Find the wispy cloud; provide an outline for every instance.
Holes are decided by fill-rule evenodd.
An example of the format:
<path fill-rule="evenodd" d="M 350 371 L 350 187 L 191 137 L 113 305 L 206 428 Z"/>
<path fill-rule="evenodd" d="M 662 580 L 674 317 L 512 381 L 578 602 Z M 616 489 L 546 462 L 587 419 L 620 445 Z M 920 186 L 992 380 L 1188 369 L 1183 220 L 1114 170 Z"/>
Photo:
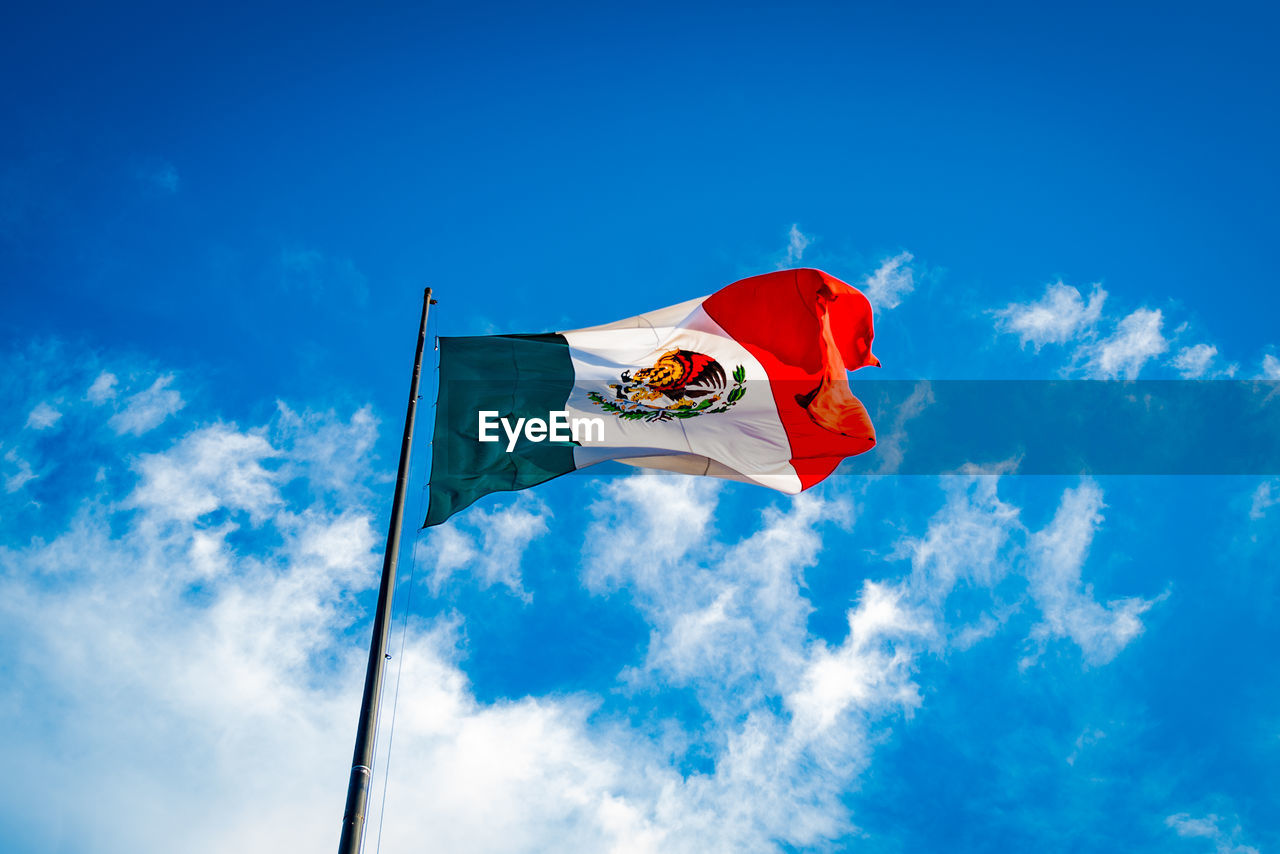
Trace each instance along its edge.
<path fill-rule="evenodd" d="M 802 232 L 797 223 L 789 227 L 787 247 L 776 267 L 780 269 L 796 266 L 803 261 L 810 266 L 818 266 L 856 285 L 868 298 L 876 309 L 884 311 L 898 307 L 906 296 L 914 290 L 922 273 L 916 269 L 914 254 L 906 250 L 882 258 L 874 270 L 864 275 L 860 282 L 849 276 L 849 270 L 863 267 L 863 262 L 856 259 L 856 253 L 833 252 L 814 235 Z"/>
<path fill-rule="evenodd" d="M 481 701 L 467 679 L 468 638 L 484 618 L 458 612 L 412 617 L 397 666 L 404 666 L 385 836 L 389 847 L 420 842 L 429 828 L 440 851 L 500 852 L 518 835 L 532 849 L 692 853 L 820 849 L 857 832 L 847 798 L 887 734 L 927 703 L 926 660 L 969 648 L 1006 626 L 992 590 L 1032 577 L 1020 509 L 999 494 L 999 477 L 948 477 L 937 513 L 904 531 L 893 559 L 852 589 L 838 631 L 822 639 L 810 629 L 816 603 L 805 582 L 837 531 L 858 530 L 861 507 L 833 485 L 742 517 L 723 512 L 731 488 L 709 479 L 643 475 L 602 481 L 587 515 L 577 582 L 595 596 L 634 610 L 643 628 L 638 649 L 614 677 L 588 687 Z M 92 484 L 49 538 L 0 549 L 0 645 L 14 651 L 0 694 L 0 751 L 19 762 L 44 762 L 36 785 L 0 791 L 17 810 L 46 805 L 32 831 L 36 839 L 143 852 L 168 851 L 179 834 L 193 851 L 274 850 L 331 845 L 350 739 L 367 637 L 367 597 L 378 571 L 373 489 L 385 476 L 373 462 L 377 421 L 367 407 L 345 415 L 280 406 L 267 423 L 245 427 L 214 420 L 175 437 L 157 431 L 123 442 L 109 431 L 81 430 L 130 460 L 119 477 Z M 474 508 L 431 535 L 431 550 L 440 555 L 431 584 L 505 587 L 529 601 L 520 569 L 524 550 L 547 532 L 545 507 L 532 491 L 494 509 Z M 67 409 L 63 421 L 101 424 L 110 411 L 84 405 Z M 159 805 L 148 823 L 128 820 L 133 802 Z M 958 605 L 976 590 L 986 597 L 977 616 Z M 672 696 L 694 710 L 692 723 L 669 709 Z M 73 400 L 91 373 L 55 398 Z M 609 705 L 619 695 L 635 714 Z"/>
<path fill-rule="evenodd" d="M 139 436 L 157 427 L 171 415 L 182 409 L 185 404 L 179 392 L 169 387 L 174 378 L 172 374 L 157 377 L 150 387 L 129 397 L 123 410 L 115 414 L 109 421 L 110 426 L 119 434 L 130 434 Z"/>
<path fill-rule="evenodd" d="M 429 586 L 437 594 L 453 574 L 465 571 L 468 576 L 477 579 L 483 588 L 499 585 L 505 586 L 515 595 L 527 601 L 532 599 L 522 586 L 521 567 L 524 553 L 532 542 L 548 532 L 549 508 L 532 493 L 521 493 L 509 504 L 492 509 L 473 508 L 434 530 L 422 544 L 422 551 L 430 556 L 433 564 L 429 578 Z"/>
<path fill-rule="evenodd" d="M 796 730 L 810 739 L 828 733 L 850 710 L 894 707 L 909 711 L 919 707 L 922 701 L 918 687 L 913 680 L 915 654 L 910 645 L 901 641 L 932 635 L 935 630 L 931 615 L 909 602 L 902 587 L 869 581 L 864 582 L 857 607 L 847 613 L 848 635 L 835 650 L 818 643 L 802 675 L 799 689 L 787 698 Z"/>
<path fill-rule="evenodd" d="M 0 750 L 16 761 L 40 765 L 42 772 L 19 786 L 4 786 L 5 801 L 34 817 L 25 830 L 36 847 L 101 847 L 112 850 L 165 851 L 177 837 L 192 851 L 268 850 L 330 843 L 334 826 L 320 827 L 318 805 L 332 802 L 335 787 L 326 781 L 348 755 L 350 716 L 358 684 L 356 650 L 333 642 L 357 614 L 346 591 L 363 587 L 376 577 L 370 512 L 320 503 L 289 505 L 282 496 L 287 483 L 265 465 L 294 451 L 287 443 L 277 448 L 262 430 L 244 431 L 221 425 L 187 434 L 171 449 L 144 456 L 125 495 L 85 488 L 61 535 L 18 548 L 0 547 L 0 641 L 7 650 Z M 164 804 L 145 821 L 123 820 L 137 803 Z"/>
<path fill-rule="evenodd" d="M 10 494 L 15 493 L 37 477 L 30 462 L 20 455 L 16 448 L 10 448 L 5 453 L 3 458 L 5 465 L 4 481 L 5 491 Z"/>
<path fill-rule="evenodd" d="M 270 425 L 244 430 L 221 424 L 192 431 L 169 448 L 141 456 L 128 494 L 86 503 L 61 536 L 18 550 L 0 548 L 0 639 L 18 654 L 10 664 L 25 701 L 0 703 L 4 754 L 22 762 L 43 756 L 40 783 L 5 795 L 18 808 L 56 801 L 31 830 L 40 839 L 90 833 L 98 846 L 146 852 L 168 850 L 177 835 L 195 852 L 321 846 L 331 842 L 338 786 L 332 773 L 348 755 L 365 632 L 345 633 L 357 611 L 345 591 L 366 587 L 376 575 L 371 511 L 329 504 L 310 481 L 324 474 L 307 460 L 356 452 L 350 445 L 321 456 Z M 850 644 L 814 659 L 818 667 L 803 679 L 806 607 L 795 580 L 822 546 L 814 528 L 833 506 L 806 498 L 791 513 L 771 515 L 703 589 L 696 580 L 682 592 L 716 592 L 739 627 L 729 636 L 750 642 L 746 650 L 686 640 L 711 655 L 687 675 L 709 697 L 716 720 L 732 721 L 736 706 L 712 676 L 775 672 L 799 726 L 760 698 L 749 701 L 750 719 L 725 728 L 714 775 L 684 775 L 671 765 L 665 748 L 642 730 L 589 720 L 597 701 L 572 694 L 481 704 L 472 694 L 459 665 L 460 622 L 452 617 L 413 627 L 406 643 L 391 809 L 401 818 L 386 825 L 388 842 L 421 839 L 425 827 L 444 828 L 434 839 L 442 851 L 507 851 L 515 833 L 536 847 L 588 850 L 736 851 L 771 847 L 778 837 L 812 845 L 846 830 L 840 783 L 867 761 L 868 737 L 854 710 L 915 702 L 906 661 L 882 649 L 903 626 L 877 591 L 869 589 L 852 615 Z M 668 497 L 709 511 L 715 495 L 689 479 L 637 478 L 638 492 L 619 485 L 618 498 Z M 655 614 L 677 606 L 632 553 L 622 571 L 639 580 Z M 867 691 L 852 697 L 827 676 L 860 666 L 864 661 Z M 655 647 L 651 668 L 669 673 L 680 670 L 680 642 Z M 148 822 L 116 820 L 135 802 L 164 805 Z M 678 635 L 679 616 L 699 610 L 696 601 L 658 622 L 657 632 Z M 814 725 L 834 716 L 840 726 Z"/>
<path fill-rule="evenodd" d="M 1136 379 L 1144 366 L 1168 349 L 1168 342 L 1162 334 L 1163 315 L 1161 311 L 1141 308 L 1124 317 L 1111 335 L 1095 343 L 1086 345 L 1081 351 L 1085 358 L 1084 370 L 1087 376 L 1102 379 Z"/>
<path fill-rule="evenodd" d="M 1093 330 L 1099 321 L 1108 294 L 1098 284 L 1094 284 L 1087 302 L 1078 289 L 1060 281 L 1047 285 L 1044 295 L 1038 300 L 1027 303 L 1011 303 L 1004 308 L 995 312 L 997 328 L 1019 336 L 1022 346 L 1031 344 L 1037 353 L 1046 343 L 1064 344 Z"/>
<path fill-rule="evenodd" d="M 1143 630 L 1139 617 L 1157 601 L 1131 598 L 1100 603 L 1094 599 L 1091 586 L 1082 581 L 1082 572 L 1096 528 L 1101 523 L 1102 493 L 1091 480 L 1063 492 L 1054 520 L 1041 531 L 1028 532 L 1020 522 L 1020 508 L 1001 499 L 998 493 L 999 476 L 979 475 L 945 480 L 948 501 L 931 519 L 924 536 L 903 538 L 896 555 L 911 558 L 910 600 L 932 608 L 937 623 L 947 634 L 939 640 L 961 650 L 996 632 L 1009 614 L 992 601 L 990 609 L 944 615 L 943 607 L 958 586 L 992 590 L 1013 573 L 1026 578 L 1027 595 L 1041 614 L 1028 639 L 1038 649 L 1018 663 L 1023 669 L 1034 663 L 1045 644 L 1054 639 L 1069 639 L 1079 647 L 1085 662 L 1096 666 L 1108 663 Z M 959 617 L 958 625 L 947 626 Z"/>
<path fill-rule="evenodd" d="M 861 288 L 874 306 L 882 310 L 893 309 L 900 305 L 904 297 L 913 291 L 915 284 L 915 274 L 911 264 L 915 257 L 909 252 L 904 251 L 885 259 L 876 270 L 864 278 Z"/>
<path fill-rule="evenodd" d="M 805 234 L 799 229 L 798 224 L 793 223 L 790 227 L 788 233 L 788 244 L 783 258 L 777 265 L 778 269 L 792 267 L 801 262 L 805 252 L 812 242 L 813 238 Z"/>
<path fill-rule="evenodd" d="M 898 545 L 897 556 L 910 558 L 912 569 L 910 584 L 917 598 L 937 606 L 946 600 L 961 580 L 988 588 L 1000 581 L 1010 568 L 1005 549 L 1011 538 L 1020 528 L 1019 508 L 1004 501 L 998 495 L 999 478 L 994 476 L 947 477 L 943 483 L 946 494 L 945 505 L 931 517 L 924 536 L 906 536 Z"/>
<path fill-rule="evenodd" d="M 95 379 L 86 392 L 85 399 L 95 405 L 100 405 L 115 398 L 117 394 L 118 377 L 113 373 L 103 370 Z"/>
<path fill-rule="evenodd" d="M 1082 731 L 1075 741 L 1074 748 L 1066 759 L 1067 764 L 1074 766 L 1076 762 L 1086 748 L 1098 743 L 1106 737 L 1106 733 L 1098 728 L 1088 727 Z"/>
<path fill-rule="evenodd" d="M 1065 348 L 1067 358 L 1060 371 L 1067 375 L 1077 374 L 1094 379 L 1136 379 L 1147 368 L 1163 364 L 1187 379 L 1229 378 L 1237 375 L 1239 364 L 1222 360 L 1217 346 L 1203 341 L 1187 343 L 1189 322 L 1182 323 L 1170 334 L 1165 333 L 1165 317 L 1162 310 L 1142 307 L 1122 316 L 1103 313 L 1109 294 L 1095 283 L 1086 299 L 1079 289 L 1060 280 L 1048 285 L 1040 298 L 1024 303 L 1011 303 L 993 312 L 997 331 L 1018 336 L 1021 346 L 1031 345 L 1037 355 L 1048 344 Z M 1163 363 L 1160 358 L 1176 347 L 1174 355 Z"/>
<path fill-rule="evenodd" d="M 1261 378 L 1269 380 L 1280 380 L 1280 360 L 1274 354 L 1265 354 L 1261 364 Z"/>
<path fill-rule="evenodd" d="M 370 405 L 361 406 L 346 420 L 333 411 L 297 411 L 282 401 L 277 401 L 277 415 L 271 426 L 271 431 L 289 443 L 293 450 L 282 466 L 286 474 L 291 467 L 299 467 L 317 487 L 324 488 L 329 494 L 364 500 L 371 476 L 367 461 L 377 439 L 379 423 Z"/>
<path fill-rule="evenodd" d="M 849 828 L 831 797 L 852 782 L 871 759 L 873 730 L 910 713 L 924 702 L 917 675 L 921 657 L 932 651 L 966 649 L 999 630 L 1009 613 L 989 595 L 990 610 L 975 614 L 954 604 L 956 590 L 994 590 L 1012 574 L 1025 576 L 1031 601 L 1044 607 L 1043 621 L 1070 626 L 1061 636 L 1077 643 L 1088 662 L 1102 665 L 1134 636 L 1129 606 L 1095 603 L 1081 580 L 1084 550 L 1071 555 L 1074 587 L 1059 564 L 1056 580 L 1045 580 L 1043 553 L 1050 543 L 1063 549 L 1065 518 L 1079 516 L 1077 496 L 1096 497 L 1087 483 L 1062 495 L 1064 508 L 1049 529 L 1029 537 L 1037 547 L 1023 548 L 1019 508 L 999 498 L 997 476 L 948 478 L 944 506 L 930 519 L 924 535 L 904 537 L 895 556 L 910 559 L 911 573 L 904 578 L 865 582 L 847 617 L 847 635 L 835 645 L 810 637 L 804 624 L 812 606 L 802 592 L 802 574 L 823 547 L 819 531 L 826 520 L 857 515 L 836 502 L 801 495 L 786 511 L 766 513 L 761 529 L 719 555 L 699 560 L 688 553 L 689 543 L 712 543 L 716 488 L 694 481 L 653 476 L 608 483 L 597 510 L 600 522 L 588 533 L 587 577 L 600 589 L 629 589 L 652 628 L 645 664 L 625 674 L 633 690 L 656 690 L 658 686 L 689 686 L 721 735 L 712 748 L 717 768 L 704 782 L 704 808 L 736 817 L 735 823 L 760 827 L 795 846 L 815 843 L 804 827 Z M 751 847 L 749 837 L 738 836 L 729 848 Z M 1088 620 L 1095 606 L 1110 620 Z M 744 790 L 730 780 L 750 783 Z"/>
<path fill-rule="evenodd" d="M 929 381 L 921 381 L 916 383 L 910 396 L 899 406 L 895 409 L 892 423 L 877 438 L 876 452 L 879 459 L 876 474 L 895 474 L 904 460 L 908 438 L 907 425 L 935 402 L 932 386 Z"/>
<path fill-rule="evenodd" d="M 1093 481 L 1085 481 L 1080 486 L 1066 491 L 1051 524 L 1045 529 L 1033 535 L 1029 544 L 1032 562 L 1029 574 L 1031 594 L 1044 616 L 1032 631 L 1031 639 L 1041 645 L 1050 638 L 1068 638 L 1079 646 L 1087 663 L 1097 665 L 1108 663 L 1144 629 L 1139 617 L 1157 601 L 1132 597 L 1101 603 L 1094 599 L 1091 587 L 1082 582 L 1081 571 L 1097 528 L 1102 521 L 1102 492 Z M 1037 653 L 1023 660 L 1024 666 L 1034 663 Z"/>
<path fill-rule="evenodd" d="M 1210 344 L 1200 343 L 1189 347 L 1182 348 L 1171 362 L 1172 366 L 1180 373 L 1183 378 L 1192 379 L 1202 378 L 1209 372 L 1210 366 L 1218 353 L 1217 347 Z"/>
<path fill-rule="evenodd" d="M 1261 520 L 1266 514 L 1270 507 L 1280 504 L 1280 481 L 1268 480 L 1259 484 L 1252 494 L 1250 511 L 1249 515 L 1251 520 Z"/>
<path fill-rule="evenodd" d="M 61 419 L 62 413 L 46 401 L 42 401 L 29 412 L 26 422 L 26 427 L 39 431 L 51 428 Z"/>
<path fill-rule="evenodd" d="M 233 426 L 220 424 L 199 429 L 188 434 L 171 449 L 161 453 L 142 455 L 136 465 L 141 481 L 127 504 L 144 509 L 149 519 L 193 524 L 200 518 L 219 510 L 246 514 L 255 525 L 261 523 L 282 501 L 278 491 L 276 475 L 264 465 L 278 454 L 261 431 L 242 432 Z"/>
<path fill-rule="evenodd" d="M 1209 850 L 1216 854 L 1260 854 L 1260 850 L 1242 841 L 1243 829 L 1237 819 L 1227 819 L 1212 813 L 1196 817 L 1188 813 L 1179 813 L 1167 816 L 1164 823 L 1180 837 L 1195 839 L 1203 839 L 1213 847 Z"/>
<path fill-rule="evenodd" d="M 720 487 L 715 483 L 654 475 L 612 482 L 594 509 L 599 518 L 588 533 L 587 578 L 597 589 L 626 588 L 653 628 L 644 664 L 623 674 L 634 692 L 687 687 L 714 725 L 703 735 L 684 733 L 685 749 L 707 749 L 715 759 L 712 772 L 688 778 L 660 800 L 652 829 L 667 850 L 769 850 L 777 842 L 812 847 L 852 829 L 839 795 L 871 758 L 870 722 L 908 712 L 920 702 L 913 680 L 913 652 L 895 644 L 922 629 L 890 588 L 868 584 L 849 613 L 849 637 L 834 648 L 811 641 L 805 624 L 811 607 L 801 590 L 802 575 L 822 550 L 821 527 L 833 518 L 849 518 L 852 507 L 803 495 L 782 511 L 767 511 L 759 528 L 725 550 L 704 555 Z"/>

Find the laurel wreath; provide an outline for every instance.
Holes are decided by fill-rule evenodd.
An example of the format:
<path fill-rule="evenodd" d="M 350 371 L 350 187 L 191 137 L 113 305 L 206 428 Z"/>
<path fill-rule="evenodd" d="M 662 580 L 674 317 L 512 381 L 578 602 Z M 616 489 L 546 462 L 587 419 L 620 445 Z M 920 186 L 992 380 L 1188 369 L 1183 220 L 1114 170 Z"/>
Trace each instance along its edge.
<path fill-rule="evenodd" d="M 612 400 L 595 391 L 589 392 L 587 397 L 606 412 L 617 415 L 620 419 L 628 421 L 660 422 L 697 417 L 701 415 L 725 412 L 745 396 L 745 368 L 739 364 L 732 373 L 734 382 L 722 399 L 719 394 L 695 404 L 660 409 L 633 402 Z"/>

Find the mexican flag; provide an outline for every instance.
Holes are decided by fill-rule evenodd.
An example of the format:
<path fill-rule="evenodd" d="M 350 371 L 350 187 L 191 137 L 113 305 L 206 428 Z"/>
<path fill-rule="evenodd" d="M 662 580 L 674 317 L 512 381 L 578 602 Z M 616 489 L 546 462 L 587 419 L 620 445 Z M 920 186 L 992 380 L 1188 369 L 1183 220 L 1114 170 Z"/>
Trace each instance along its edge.
<path fill-rule="evenodd" d="M 439 387 L 426 526 L 440 524 L 488 493 L 527 488 L 566 473 L 610 459 L 640 467 L 742 480 L 795 494 L 823 480 L 847 456 L 863 453 L 875 445 L 875 432 L 865 409 L 849 388 L 846 371 L 880 364 L 871 351 L 873 324 L 870 303 L 860 291 L 818 269 L 794 269 L 743 279 L 708 296 L 600 326 L 548 334 L 439 338 Z"/>

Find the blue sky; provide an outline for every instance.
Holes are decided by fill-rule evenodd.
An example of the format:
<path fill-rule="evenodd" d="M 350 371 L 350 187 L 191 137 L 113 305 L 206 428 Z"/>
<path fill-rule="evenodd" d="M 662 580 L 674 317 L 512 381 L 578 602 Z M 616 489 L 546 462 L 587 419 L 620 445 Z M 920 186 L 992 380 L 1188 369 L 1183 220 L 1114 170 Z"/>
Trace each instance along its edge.
<path fill-rule="evenodd" d="M 878 379 L 1280 379 L 1272 237 L 1277 231 L 1277 13 L 1259 4 L 932 7 L 637 5 L 174 8 L 156 5 L 11 9 L 0 40 L 0 288 L 0 752 L 20 771 L 0 784 L 0 832 L 14 852 L 299 850 L 336 845 L 421 286 L 436 288 L 432 333 L 530 332 L 592 325 L 698 296 L 741 277 L 793 264 L 816 265 L 866 290 L 877 309 Z M 1280 681 L 1275 660 L 1280 481 L 1273 477 L 1059 477 L 838 476 L 796 500 L 751 487 L 667 476 L 575 475 L 519 495 L 495 497 L 405 544 L 393 647 L 399 690 L 381 843 L 385 851 L 1052 851 L 1269 852 L 1280 846 Z M 409 514 L 419 517 L 428 447 L 420 431 Z"/>

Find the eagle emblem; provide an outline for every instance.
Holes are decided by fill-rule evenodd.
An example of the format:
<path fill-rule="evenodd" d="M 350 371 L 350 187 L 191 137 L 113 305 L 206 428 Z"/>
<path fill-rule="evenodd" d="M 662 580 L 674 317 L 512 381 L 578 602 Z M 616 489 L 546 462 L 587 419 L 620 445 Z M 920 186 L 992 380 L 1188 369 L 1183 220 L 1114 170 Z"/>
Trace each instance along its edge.
<path fill-rule="evenodd" d="M 689 418 L 726 411 L 745 395 L 745 368 L 739 364 L 730 375 L 712 356 L 685 349 L 674 349 L 665 353 L 650 367 L 634 371 L 623 371 L 618 382 L 607 385 L 612 393 L 590 392 L 587 396 L 594 404 L 624 420 L 664 421 Z"/>

